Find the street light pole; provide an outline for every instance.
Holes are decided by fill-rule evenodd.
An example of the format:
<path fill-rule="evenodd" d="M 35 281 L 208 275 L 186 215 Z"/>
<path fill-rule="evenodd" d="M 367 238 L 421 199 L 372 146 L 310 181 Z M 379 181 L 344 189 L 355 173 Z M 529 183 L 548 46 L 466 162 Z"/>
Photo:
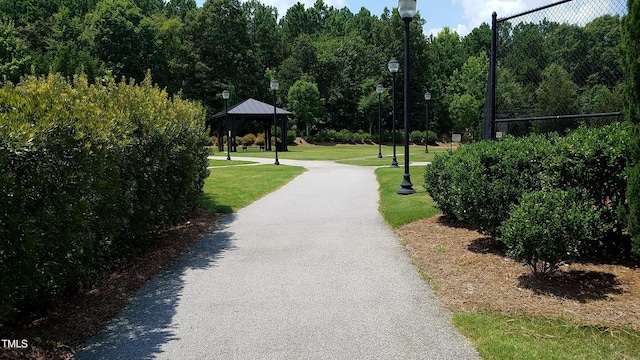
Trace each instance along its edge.
<path fill-rule="evenodd" d="M 376 91 L 378 95 L 378 137 L 379 151 L 378 158 L 382 158 L 381 149 L 381 93 L 382 95 L 384 89 L 383 85 L 379 84 L 376 87 Z"/>
<path fill-rule="evenodd" d="M 273 91 L 273 96 L 274 118 L 274 132 L 275 154 L 275 165 L 280 165 L 278 157 L 277 133 L 277 121 L 276 100 L 276 92 L 279 88 L 279 84 L 278 80 L 273 79 L 275 80 L 271 80 L 270 86 L 272 91 Z"/>
<path fill-rule="evenodd" d="M 230 94 L 228 90 L 225 90 L 222 92 L 222 96 L 225 102 L 225 127 L 226 125 L 228 131 L 227 152 L 227 160 L 231 160 L 230 156 L 231 138 L 231 130 L 229 125 L 228 116 L 228 109 L 227 105 Z"/>
<path fill-rule="evenodd" d="M 393 157 L 390 168 L 399 168 L 396 156 L 396 105 L 395 101 L 396 97 L 396 74 L 399 69 L 399 62 L 395 59 L 392 58 L 388 64 L 388 68 L 392 75 L 392 122 L 393 155 Z"/>
<path fill-rule="evenodd" d="M 407 195 L 416 193 L 410 179 L 409 160 L 409 134 L 410 130 L 409 115 L 410 106 L 409 105 L 409 72 L 410 68 L 409 53 L 410 40 L 409 35 L 410 22 L 416 13 L 417 1 L 415 0 L 399 0 L 398 5 L 398 11 L 404 22 L 405 27 L 404 52 L 404 61 L 405 65 L 404 76 L 404 127 L 405 131 L 404 146 L 405 151 L 404 158 L 404 173 L 401 188 L 396 192 L 401 195 Z"/>
<path fill-rule="evenodd" d="M 426 105 L 426 119 L 425 146 L 425 153 L 429 152 L 428 148 L 429 132 L 429 102 L 431 99 L 431 93 L 427 91 L 424 95 L 424 97 Z"/>

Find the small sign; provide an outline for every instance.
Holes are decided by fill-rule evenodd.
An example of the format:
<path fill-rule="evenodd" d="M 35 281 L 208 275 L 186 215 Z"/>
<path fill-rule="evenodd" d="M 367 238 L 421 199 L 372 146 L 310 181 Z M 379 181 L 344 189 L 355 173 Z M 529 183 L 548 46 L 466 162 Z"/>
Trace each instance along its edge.
<path fill-rule="evenodd" d="M 501 132 L 496 132 L 496 138 L 498 139 L 502 139 L 503 135 L 503 133 Z"/>
<path fill-rule="evenodd" d="M 452 142 L 461 142 L 462 136 L 462 135 L 458 133 L 459 134 L 453 133 L 452 136 Z"/>

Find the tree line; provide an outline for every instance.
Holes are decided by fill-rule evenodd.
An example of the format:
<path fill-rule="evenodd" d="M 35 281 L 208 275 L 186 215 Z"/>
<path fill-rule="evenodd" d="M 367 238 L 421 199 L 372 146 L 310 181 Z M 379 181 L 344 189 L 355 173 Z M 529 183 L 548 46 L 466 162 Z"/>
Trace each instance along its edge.
<path fill-rule="evenodd" d="M 225 107 L 220 93 L 227 88 L 231 93 L 230 105 L 250 97 L 269 103 L 273 100 L 268 81 L 279 79 L 278 105 L 295 112 L 294 127 L 301 133 L 314 133 L 321 129 L 376 130 L 378 97 L 374 87 L 379 83 L 386 87 L 382 99 L 385 128 L 391 129 L 391 76 L 386 65 L 393 57 L 403 64 L 403 22 L 395 9 L 385 8 L 379 16 L 362 7 L 356 14 L 346 8 L 336 8 L 318 0 L 310 8 L 297 2 L 280 17 L 276 8 L 254 0 L 207 0 L 200 8 L 191 0 L 0 0 L 0 78 L 16 83 L 26 74 L 38 75 L 54 72 L 69 78 L 81 73 L 101 81 L 126 78 L 141 82 L 149 69 L 154 82 L 171 94 L 181 93 L 183 97 L 200 102 L 214 114 Z M 620 16 L 605 15 L 583 26 L 562 24 L 546 21 L 540 24 L 515 24 L 501 27 L 500 48 L 506 54 L 500 59 L 498 107 L 517 114 L 534 103 L 537 112 L 549 112 L 552 105 L 592 111 L 616 101 L 623 78 L 618 47 L 620 39 Z M 430 129 L 440 133 L 453 131 L 474 134 L 481 127 L 487 79 L 491 32 L 486 22 L 463 37 L 446 27 L 436 35 L 425 35 L 422 30 L 425 20 L 418 14 L 411 23 L 410 34 L 411 49 L 410 110 L 413 130 L 424 130 L 425 107 L 424 92 L 431 92 Z M 402 119 L 403 79 L 401 66 L 396 87 L 398 116 Z M 547 93 L 559 89 L 567 93 L 553 96 Z M 244 125 L 247 132 L 257 130 L 249 123 Z M 552 104 L 566 98 L 569 104 Z"/>

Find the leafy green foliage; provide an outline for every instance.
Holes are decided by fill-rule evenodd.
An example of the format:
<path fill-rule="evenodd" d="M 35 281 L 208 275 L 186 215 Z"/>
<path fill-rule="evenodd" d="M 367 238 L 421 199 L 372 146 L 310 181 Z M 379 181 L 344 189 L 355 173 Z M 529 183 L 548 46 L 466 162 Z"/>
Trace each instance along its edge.
<path fill-rule="evenodd" d="M 625 201 L 625 191 L 628 181 L 626 168 L 633 163 L 630 157 L 630 135 L 627 127 L 619 123 L 614 123 L 608 126 L 595 129 L 580 128 L 566 137 L 536 135 L 519 139 L 509 137 L 498 142 L 483 142 L 462 147 L 454 153 L 437 156 L 424 175 L 427 190 L 438 204 L 438 208 L 445 214 L 475 226 L 479 231 L 499 238 L 503 235 L 501 225 L 510 219 L 513 206 L 517 206 L 526 194 L 542 190 L 573 188 L 583 190 L 603 223 L 597 243 L 583 244 L 582 253 L 598 251 L 600 245 L 621 251 L 625 250 L 628 245 L 623 236 L 625 224 L 618 214 L 627 212 Z"/>
<path fill-rule="evenodd" d="M 427 168 L 425 178 L 427 190 L 438 204 L 439 209 L 445 214 L 469 223 L 478 228 L 479 231 L 497 236 L 500 223 L 507 219 L 511 204 L 515 204 L 526 190 L 537 190 L 542 188 L 543 161 L 547 157 L 552 141 L 542 136 L 533 136 L 525 139 L 507 138 L 499 142 L 483 142 L 461 147 L 455 152 L 436 156 L 431 166 Z"/>
<path fill-rule="evenodd" d="M 315 129 L 322 115 L 322 105 L 320 99 L 320 95 L 316 84 L 303 80 L 297 80 L 288 91 L 288 99 L 291 111 L 295 114 L 297 123 L 298 129 L 304 129 L 304 133 L 308 136 L 311 129 Z"/>
<path fill-rule="evenodd" d="M 625 92 L 625 101 L 624 105 L 626 118 L 632 127 L 632 155 L 636 165 L 629 170 L 629 181 L 627 191 L 627 198 L 630 210 L 628 221 L 629 232 L 633 238 L 634 252 L 640 255 L 640 0 L 628 0 L 628 13 L 623 20 L 621 49 L 624 56 L 624 66 L 628 74 Z"/>
<path fill-rule="evenodd" d="M 577 86 L 573 82 L 569 73 L 558 64 L 554 63 L 545 68 L 542 74 L 543 79 L 536 91 L 537 107 L 538 115 L 542 116 L 547 115 L 564 115 L 577 113 L 578 103 Z M 536 133 L 544 133 L 554 131 L 563 133 L 566 127 L 572 123 L 567 122 L 535 121 L 532 126 Z"/>
<path fill-rule="evenodd" d="M 594 248 L 590 243 L 597 243 L 605 229 L 604 222 L 600 215 L 598 208 L 593 207 L 587 192 L 573 189 L 564 190 L 552 189 L 531 192 L 523 195 L 518 205 L 513 207 L 509 214 L 509 218 L 504 222 L 500 229 L 501 236 L 500 240 L 505 243 L 508 249 L 507 254 L 516 260 L 524 262 L 537 275 L 552 272 L 556 269 L 561 261 L 570 260 L 581 255 L 584 249 Z"/>
<path fill-rule="evenodd" d="M 179 98 L 168 99 L 166 93 L 152 86 L 149 78 L 139 85 L 111 82 L 104 85 L 89 85 L 85 76 L 76 77 L 71 85 L 57 74 L 42 78 L 30 77 L 23 79 L 23 85 L 16 88 L 9 82 L 0 91 L 0 171 L 3 175 L 0 181 L 0 254 L 0 271 L 4 274 L 0 282 L 0 322 L 19 309 L 44 303 L 64 293 L 68 288 L 78 286 L 92 279 L 113 261 L 130 256 L 149 243 L 151 231 L 181 221 L 195 205 L 207 174 L 207 152 L 204 146 L 208 141 L 202 131 L 203 109 Z"/>

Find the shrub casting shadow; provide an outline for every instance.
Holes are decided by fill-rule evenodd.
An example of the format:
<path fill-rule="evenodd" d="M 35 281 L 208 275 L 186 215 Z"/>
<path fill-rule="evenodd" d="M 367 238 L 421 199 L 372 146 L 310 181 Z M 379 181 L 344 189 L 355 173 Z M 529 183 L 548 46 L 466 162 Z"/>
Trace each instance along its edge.
<path fill-rule="evenodd" d="M 184 285 L 183 275 L 189 269 L 205 269 L 216 266 L 216 262 L 228 252 L 236 249 L 232 244 L 234 234 L 227 231 L 227 227 L 234 219 L 236 215 L 232 214 L 227 216 L 212 230 L 202 237 L 200 241 L 192 246 L 186 254 L 172 267 L 145 284 L 133 297 L 130 304 L 119 316 L 108 323 L 107 328 L 85 342 L 73 358 L 77 360 L 88 359 L 151 359 L 161 352 L 162 345 L 171 341 L 178 340 L 172 328 L 172 322 Z"/>
<path fill-rule="evenodd" d="M 610 295 L 615 294 L 622 294 L 623 292 L 614 274 L 602 272 L 573 270 L 568 272 L 558 271 L 553 274 L 542 276 L 536 276 L 532 274 L 524 274 L 519 277 L 519 287 L 532 290 L 535 294 L 553 296 L 585 303 L 589 301 L 604 300 Z"/>
<path fill-rule="evenodd" d="M 506 257 L 506 246 L 502 242 L 495 239 L 491 237 L 480 237 L 470 242 L 468 246 L 468 250 L 474 253 L 479 254 L 489 254 L 496 255 L 502 257 Z"/>
<path fill-rule="evenodd" d="M 452 216 L 442 215 L 444 216 L 440 216 L 437 220 L 437 223 L 444 226 L 460 229 L 464 229 L 472 231 L 476 231 L 477 229 L 469 224 L 451 217 Z"/>

